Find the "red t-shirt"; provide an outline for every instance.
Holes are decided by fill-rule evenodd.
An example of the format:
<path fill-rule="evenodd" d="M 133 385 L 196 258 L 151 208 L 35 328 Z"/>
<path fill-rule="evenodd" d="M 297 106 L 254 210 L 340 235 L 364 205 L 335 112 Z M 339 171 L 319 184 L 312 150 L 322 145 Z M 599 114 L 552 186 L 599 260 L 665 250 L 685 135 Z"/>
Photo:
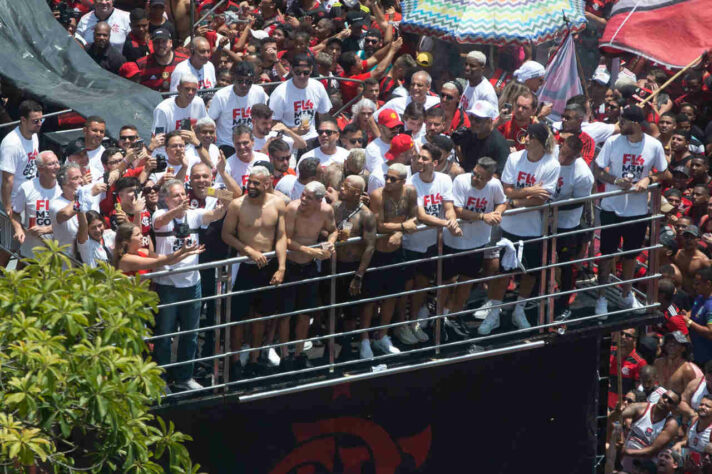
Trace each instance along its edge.
<path fill-rule="evenodd" d="M 595 152 L 595 143 L 593 139 L 587 133 L 582 131 L 579 136 L 579 138 L 582 142 L 583 146 L 582 145 L 581 156 L 586 162 L 590 166 L 594 158 Z M 560 136 L 560 132 L 557 131 L 555 134 L 555 138 L 558 144 L 562 144 L 564 140 Z"/>
<path fill-rule="evenodd" d="M 114 196 L 115 192 L 115 182 L 112 186 L 107 189 L 106 193 L 106 197 L 100 201 L 100 211 L 102 215 L 108 215 L 114 210 L 115 202 Z M 143 166 L 126 170 L 122 176 L 123 177 L 138 177 L 143 170 Z"/>
<path fill-rule="evenodd" d="M 529 124 L 523 127 L 516 124 L 513 118 L 511 120 L 499 126 L 498 131 L 508 140 L 514 140 L 516 151 L 522 150 L 525 148 L 527 129 Z"/>
<path fill-rule="evenodd" d="M 648 364 L 643 358 L 638 355 L 635 349 L 628 356 L 622 359 L 621 366 L 622 393 L 624 394 L 633 389 L 640 378 L 640 370 Z M 610 357 L 608 405 L 611 409 L 615 408 L 618 401 L 617 390 L 617 385 L 618 381 L 617 372 L 616 348 L 612 348 Z"/>
<path fill-rule="evenodd" d="M 288 168 L 288 170 L 281 176 L 283 177 L 289 175 L 295 175 L 296 177 L 296 172 L 292 168 Z M 280 181 L 281 177 L 278 178 L 278 177 L 273 176 L 273 186 L 277 187 L 276 186 L 279 181 Z"/>
<path fill-rule="evenodd" d="M 359 82 L 343 81 L 339 81 L 340 85 L 343 103 L 346 104 L 358 94 L 357 90 L 360 83 Z M 370 71 L 368 71 L 356 75 L 348 76 L 348 78 L 355 79 L 363 81 L 373 76 Z M 368 66 L 368 61 L 364 60 L 361 62 L 362 70 L 366 70 Z"/>

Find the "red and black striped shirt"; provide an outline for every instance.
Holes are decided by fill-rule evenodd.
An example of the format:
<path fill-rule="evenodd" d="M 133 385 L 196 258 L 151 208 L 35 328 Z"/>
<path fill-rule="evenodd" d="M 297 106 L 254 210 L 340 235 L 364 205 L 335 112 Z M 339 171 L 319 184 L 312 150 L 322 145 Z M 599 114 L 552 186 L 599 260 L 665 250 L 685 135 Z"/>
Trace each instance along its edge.
<path fill-rule="evenodd" d="M 136 61 L 139 68 L 140 83 L 145 86 L 160 92 L 165 92 L 169 91 L 171 75 L 177 64 L 188 59 L 188 55 L 174 50 L 172 61 L 166 65 L 162 65 L 158 63 L 154 54 L 141 58 Z"/>
<path fill-rule="evenodd" d="M 122 53 L 128 62 L 129 61 L 135 62 L 139 59 L 154 53 L 152 41 L 150 39 L 146 41 L 140 41 L 130 32 L 125 41 Z"/>

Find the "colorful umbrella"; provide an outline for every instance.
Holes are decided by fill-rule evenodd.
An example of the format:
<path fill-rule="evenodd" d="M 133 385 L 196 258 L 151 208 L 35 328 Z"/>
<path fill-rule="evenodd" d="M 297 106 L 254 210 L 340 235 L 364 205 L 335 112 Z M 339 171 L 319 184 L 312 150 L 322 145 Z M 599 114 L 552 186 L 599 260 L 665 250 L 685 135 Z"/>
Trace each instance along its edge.
<path fill-rule="evenodd" d="M 568 28 L 574 31 L 582 30 L 586 23 L 583 7 L 583 0 L 403 0 L 403 17 L 400 26 L 403 31 L 436 37 L 447 41 L 472 44 L 490 44 L 495 45 L 540 43 L 552 39 Z"/>

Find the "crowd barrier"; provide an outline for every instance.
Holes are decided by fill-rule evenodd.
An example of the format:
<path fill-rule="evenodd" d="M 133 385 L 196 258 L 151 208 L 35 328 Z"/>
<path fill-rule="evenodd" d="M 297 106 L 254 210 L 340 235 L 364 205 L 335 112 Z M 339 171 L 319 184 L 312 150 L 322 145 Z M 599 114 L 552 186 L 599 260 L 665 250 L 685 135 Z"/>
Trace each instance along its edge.
<path fill-rule="evenodd" d="M 336 273 L 336 253 L 332 257 L 331 273 L 306 280 L 281 284 L 281 287 L 315 284 L 329 280 L 329 300 L 313 308 L 235 321 L 231 320 L 231 296 L 258 292 L 274 288 L 270 286 L 241 291 L 232 291 L 231 266 L 246 261 L 247 257 L 239 257 L 182 268 L 180 272 L 214 269 L 216 273 L 217 293 L 197 299 L 158 305 L 164 308 L 192 303 L 216 301 L 215 325 L 154 336 L 146 339 L 147 342 L 179 336 L 183 334 L 213 331 L 215 344 L 214 355 L 163 365 L 165 369 L 189 363 L 212 363 L 212 384 L 201 389 L 167 395 L 168 398 L 196 394 L 240 389 L 247 384 L 268 386 L 262 393 L 276 394 L 283 390 L 294 391 L 294 387 L 269 390 L 270 384 L 312 375 L 334 375 L 335 369 L 346 370 L 364 364 L 364 360 L 336 361 L 336 340 L 343 336 L 357 336 L 365 332 L 398 327 L 415 321 L 397 321 L 364 329 L 336 332 L 337 311 L 341 308 L 424 292 L 436 292 L 436 314 L 417 321 L 428 321 L 434 325 L 433 338 L 427 343 L 407 348 L 398 354 L 375 355 L 369 365 L 406 361 L 411 369 L 428 363 L 427 354 L 438 358 L 446 348 L 468 347 L 507 336 L 526 337 L 557 330 L 564 335 L 563 324 L 569 325 L 600 320 L 602 315 L 589 315 L 568 319 L 564 323 L 555 320 L 553 299 L 563 295 L 578 293 L 594 293 L 615 287 L 623 283 L 647 283 L 647 291 L 633 290 L 645 301 L 641 310 L 648 312 L 657 307 L 657 281 L 660 277 L 656 251 L 662 247 L 658 242 L 660 211 L 660 185 L 650 185 L 649 191 L 650 214 L 633 221 L 595 226 L 559 233 L 556 227 L 559 206 L 591 202 L 606 197 L 626 194 L 632 191 L 617 191 L 594 194 L 588 197 L 549 203 L 536 207 L 507 210 L 506 215 L 535 211 L 543 212 L 542 235 L 524 242 L 542 242 L 543 248 L 541 265 L 511 272 L 512 277 L 524 273 L 539 274 L 539 293 L 523 301 L 537 306 L 537 319 L 531 328 L 516 330 L 446 342 L 441 341 L 441 326 L 445 317 L 452 318 L 472 313 L 472 308 L 443 315 L 441 304 L 442 290 L 472 283 L 484 283 L 503 276 L 499 274 L 450 283 L 442 282 L 443 266 L 448 259 L 471 253 L 488 251 L 499 247 L 491 244 L 486 247 L 447 255 L 443 255 L 442 228 L 438 228 L 437 256 L 369 269 L 369 273 L 394 267 L 435 261 L 437 269 L 434 286 L 375 297 L 337 303 L 336 278 L 353 275 L 354 271 Z M 325 363 L 312 367 L 228 382 L 231 356 L 288 346 L 307 341 L 325 343 Z M 313 315 L 324 311 L 328 318 L 328 334 L 282 343 L 272 343 L 244 349 L 230 347 L 229 328 L 259 321 L 268 321 L 303 314 Z M 594 232 L 631 223 L 632 222 L 649 222 L 649 242 L 645 247 L 631 251 L 621 251 L 607 255 L 596 255 L 592 244 L 584 257 L 564 262 L 556 261 L 556 239 L 571 235 Z M 612 271 L 610 283 L 593 285 L 562 292 L 556 290 L 556 269 L 566 265 L 591 264 L 606 257 L 618 257 L 639 252 L 648 250 L 648 269 L 646 275 L 621 282 Z M 178 272 L 171 270 L 149 273 L 145 278 L 151 278 Z M 629 309 L 610 311 L 606 316 L 625 316 Z M 337 246 L 359 242 L 361 237 L 352 237 L 346 241 L 337 242 Z M 506 301 L 494 307 L 508 308 L 522 301 Z M 424 360 L 413 364 L 409 357 L 422 354 Z M 481 351 L 476 357 L 499 354 L 495 351 Z M 379 376 L 378 371 L 360 376 Z M 314 380 L 307 380 L 303 386 L 310 386 Z M 422 224 L 417 231 L 429 228 Z M 273 252 L 264 255 L 274 256 Z"/>

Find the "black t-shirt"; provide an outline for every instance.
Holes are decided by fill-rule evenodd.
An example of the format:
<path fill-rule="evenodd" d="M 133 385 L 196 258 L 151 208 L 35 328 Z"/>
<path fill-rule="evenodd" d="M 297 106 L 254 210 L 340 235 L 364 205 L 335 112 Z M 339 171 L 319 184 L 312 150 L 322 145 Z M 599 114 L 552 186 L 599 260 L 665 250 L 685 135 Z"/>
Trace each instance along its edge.
<path fill-rule="evenodd" d="M 167 29 L 170 33 L 172 38 L 174 49 L 178 44 L 178 39 L 175 27 L 170 21 L 166 20 L 162 25 L 154 25 L 149 22 L 149 33 L 152 34 L 156 30 L 160 28 Z"/>
<path fill-rule="evenodd" d="M 93 43 L 86 45 L 86 50 L 89 56 L 102 68 L 115 74 L 118 74 L 119 69 L 126 61 L 123 55 L 117 50 L 112 45 L 103 50 L 96 48 Z"/>
<path fill-rule="evenodd" d="M 501 176 L 510 153 L 508 144 L 503 136 L 499 131 L 495 129 L 484 139 L 480 139 L 469 129 L 458 129 L 452 136 L 453 142 L 461 147 L 462 155 L 461 165 L 466 172 L 472 172 L 473 169 L 478 159 L 485 156 L 492 158 L 497 162 L 497 173 Z"/>

